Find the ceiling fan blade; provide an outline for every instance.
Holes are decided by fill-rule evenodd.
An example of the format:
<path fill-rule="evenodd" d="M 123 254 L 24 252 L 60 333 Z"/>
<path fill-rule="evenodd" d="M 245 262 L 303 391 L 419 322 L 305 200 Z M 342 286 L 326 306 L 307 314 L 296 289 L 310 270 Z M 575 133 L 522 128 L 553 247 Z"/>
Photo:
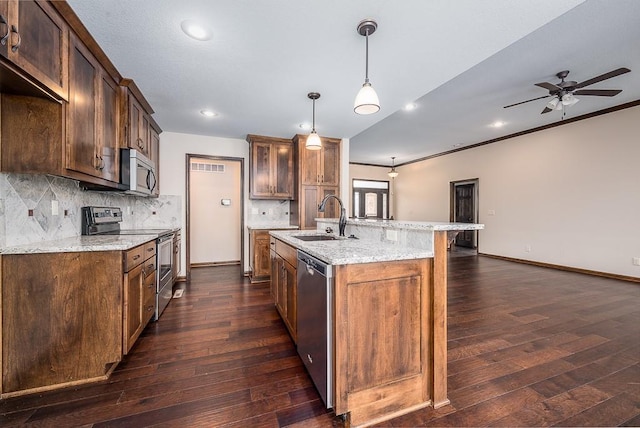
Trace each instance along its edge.
<path fill-rule="evenodd" d="M 545 107 L 541 113 L 542 114 L 544 114 L 552 111 L 554 110 L 547 107 Z"/>
<path fill-rule="evenodd" d="M 609 72 L 593 78 L 587 80 L 579 83 L 575 87 L 575 89 L 585 87 L 598 82 L 612 78 L 617 76 L 632 71 L 629 69 L 624 67 Z"/>
<path fill-rule="evenodd" d="M 547 95 L 543 96 L 520 102 L 513 104 L 505 106 L 502 108 L 507 108 L 530 102 L 533 101 L 545 98 L 547 98 L 552 95 Z"/>
<path fill-rule="evenodd" d="M 611 97 L 613 97 L 623 91 L 621 90 L 607 90 L 601 89 L 603 90 L 593 89 L 581 89 L 583 90 L 578 90 L 573 92 L 574 95 L 600 96 Z"/>
<path fill-rule="evenodd" d="M 558 91 L 562 89 L 562 88 L 558 86 L 548 82 L 540 82 L 542 83 L 537 83 L 533 85 L 538 86 L 548 90 L 551 92 L 554 91 Z"/>

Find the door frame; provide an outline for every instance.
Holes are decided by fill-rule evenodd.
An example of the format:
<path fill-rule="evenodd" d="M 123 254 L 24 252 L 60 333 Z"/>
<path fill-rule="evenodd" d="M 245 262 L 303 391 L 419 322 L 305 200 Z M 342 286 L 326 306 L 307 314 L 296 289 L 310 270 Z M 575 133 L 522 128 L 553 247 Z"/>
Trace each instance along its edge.
<path fill-rule="evenodd" d="M 479 178 L 473 178 L 469 179 L 452 181 L 450 183 L 450 207 L 449 222 L 455 222 L 456 206 L 456 187 L 462 185 L 467 185 L 472 184 L 474 197 L 473 200 L 474 205 L 473 210 L 473 223 L 479 223 Z M 479 245 L 479 236 L 477 231 L 473 231 L 474 235 L 474 246 L 477 251 Z M 455 243 L 452 240 L 452 245 Z"/>
<path fill-rule="evenodd" d="M 191 173 L 190 164 L 192 159 L 203 159 L 215 161 L 240 162 L 240 211 L 241 215 L 240 224 L 240 266 L 244 267 L 244 249 L 245 197 L 245 185 L 244 158 L 238 157 L 232 157 L 196 154 L 186 153 L 185 158 L 186 190 L 185 194 L 186 216 L 186 237 L 185 241 L 186 269 L 186 280 L 190 282 L 191 276 L 190 247 L 190 231 L 191 227 L 190 222 L 190 189 Z M 244 268 L 240 270 L 243 272 Z"/>

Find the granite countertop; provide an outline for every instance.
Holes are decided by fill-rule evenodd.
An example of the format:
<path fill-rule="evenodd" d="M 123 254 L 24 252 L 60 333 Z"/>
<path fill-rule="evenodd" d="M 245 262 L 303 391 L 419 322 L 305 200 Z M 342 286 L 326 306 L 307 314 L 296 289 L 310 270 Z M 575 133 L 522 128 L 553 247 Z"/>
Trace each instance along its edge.
<path fill-rule="evenodd" d="M 158 235 L 149 234 L 144 235 L 108 235 L 78 236 L 49 241 L 44 241 L 30 244 L 1 248 L 0 254 L 27 254 L 46 253 L 69 252 L 110 251 L 125 251 L 145 243 L 156 239 Z"/>
<path fill-rule="evenodd" d="M 443 231 L 454 230 L 479 230 L 484 229 L 484 224 L 466 223 L 434 222 L 410 221 L 387 220 L 379 219 L 347 219 L 347 225 L 370 227 L 376 227 L 380 228 L 384 227 L 396 229 L 423 230 Z M 316 221 L 321 222 L 333 223 L 338 224 L 339 219 L 335 218 L 317 218 Z"/>
<path fill-rule="evenodd" d="M 339 237 L 335 240 L 323 241 L 303 241 L 294 237 L 296 235 L 314 235 L 326 233 L 313 230 L 305 231 L 273 231 L 269 233 L 278 239 L 327 263 L 334 265 L 339 265 L 417 259 L 433 257 L 433 252 L 428 250 L 400 246 L 387 243 L 364 239 L 352 239 L 344 237 Z"/>

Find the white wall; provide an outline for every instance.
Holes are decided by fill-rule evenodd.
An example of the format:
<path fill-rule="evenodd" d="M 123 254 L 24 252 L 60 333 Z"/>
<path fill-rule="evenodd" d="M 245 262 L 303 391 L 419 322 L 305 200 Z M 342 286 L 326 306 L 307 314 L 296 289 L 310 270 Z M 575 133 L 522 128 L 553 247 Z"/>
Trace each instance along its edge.
<path fill-rule="evenodd" d="M 640 106 L 605 115 L 400 167 L 396 185 L 398 220 L 449 221 L 449 182 L 475 178 L 479 178 L 479 221 L 487 226 L 479 234 L 479 252 L 635 277 L 640 277 L 640 267 L 632 265 L 632 257 L 640 257 Z M 494 210 L 496 215 L 488 215 L 489 210 Z M 530 245 L 530 253 L 524 250 Z"/>
<path fill-rule="evenodd" d="M 160 190 L 162 195 L 180 195 L 185 202 L 183 206 L 181 224 L 186 234 L 186 173 L 185 169 L 186 161 L 186 154 L 244 158 L 244 187 L 245 203 L 248 197 L 249 145 L 245 140 L 204 136 L 169 132 L 163 132 L 160 137 Z M 244 252 L 245 270 L 248 270 L 248 234 L 245 229 L 244 238 Z M 181 256 L 182 266 L 186 266 L 186 238 L 183 236 L 182 252 Z M 247 203 L 245 209 L 244 218 L 246 218 Z"/>

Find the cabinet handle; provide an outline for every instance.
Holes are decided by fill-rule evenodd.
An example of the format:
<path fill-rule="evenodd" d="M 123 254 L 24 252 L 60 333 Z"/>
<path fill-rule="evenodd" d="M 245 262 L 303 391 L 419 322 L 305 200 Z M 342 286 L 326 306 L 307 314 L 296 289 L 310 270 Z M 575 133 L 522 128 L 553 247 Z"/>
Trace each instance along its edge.
<path fill-rule="evenodd" d="M 322 173 L 321 178 L 321 182 L 324 183 L 324 176 Z"/>
<path fill-rule="evenodd" d="M 0 44 L 3 45 L 5 45 L 10 33 L 9 28 L 9 26 L 4 16 L 0 14 L 0 24 L 1 24 L 5 25 L 6 29 L 6 31 L 4 35 L 0 40 Z"/>
<path fill-rule="evenodd" d="M 147 312 L 150 312 L 154 310 L 154 306 L 150 305 L 151 306 L 147 306 Z"/>
<path fill-rule="evenodd" d="M 154 266 L 153 264 L 149 264 L 148 266 L 147 264 L 147 268 L 150 270 L 148 271 L 153 271 Z"/>
<path fill-rule="evenodd" d="M 134 261 L 140 258 L 140 255 L 135 255 L 133 258 Z"/>
<path fill-rule="evenodd" d="M 103 156 L 99 156 L 100 161 L 100 165 L 99 169 L 102 171 L 104 169 L 105 165 L 104 161 L 102 157 Z"/>
<path fill-rule="evenodd" d="M 11 28 L 11 32 L 17 34 L 18 38 L 18 42 L 14 45 L 13 44 L 11 48 L 12 52 L 16 52 L 20 47 L 21 43 L 21 37 L 16 26 L 12 24 Z"/>

